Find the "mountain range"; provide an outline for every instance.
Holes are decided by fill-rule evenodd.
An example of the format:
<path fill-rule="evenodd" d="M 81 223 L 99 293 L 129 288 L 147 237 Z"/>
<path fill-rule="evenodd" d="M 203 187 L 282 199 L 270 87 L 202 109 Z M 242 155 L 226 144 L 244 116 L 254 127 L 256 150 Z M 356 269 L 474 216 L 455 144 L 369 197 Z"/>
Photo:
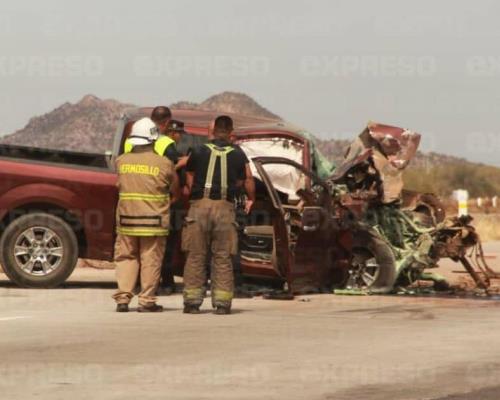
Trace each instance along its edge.
<path fill-rule="evenodd" d="M 11 134 L 0 137 L 0 143 L 86 152 L 100 153 L 112 148 L 113 139 L 116 132 L 116 122 L 125 109 L 136 106 L 111 99 L 104 100 L 92 95 L 87 95 L 74 104 L 66 102 L 49 113 L 31 118 L 25 127 Z M 412 162 L 407 175 L 407 186 L 419 191 L 433 191 L 443 195 L 449 195 L 455 188 L 467 188 L 475 196 L 491 196 L 500 194 L 500 168 L 492 167 L 469 162 L 464 159 L 436 153 L 425 153 L 419 152 Z M 259 104 L 246 94 L 231 92 L 224 92 L 210 97 L 200 103 L 181 101 L 169 105 L 173 109 L 187 109 L 223 112 L 280 121 L 284 119 Z M 316 139 L 317 148 L 331 161 L 338 165 L 342 160 L 350 140 Z M 360 132 L 353 132 L 353 139 Z"/>
<path fill-rule="evenodd" d="M 31 118 L 25 127 L 11 134 L 6 135 L 0 138 L 0 143 L 37 147 L 99 153 L 111 149 L 116 129 L 116 123 L 123 110 L 137 106 L 110 99 L 101 99 L 93 95 L 86 95 L 79 101 L 73 104 L 68 102 L 43 115 Z M 169 105 L 173 109 L 188 109 L 224 112 L 271 119 L 280 120 L 278 116 L 261 106 L 250 97 L 244 94 L 229 92 L 225 92 L 209 98 L 199 104 L 186 101 L 182 101 Z"/>

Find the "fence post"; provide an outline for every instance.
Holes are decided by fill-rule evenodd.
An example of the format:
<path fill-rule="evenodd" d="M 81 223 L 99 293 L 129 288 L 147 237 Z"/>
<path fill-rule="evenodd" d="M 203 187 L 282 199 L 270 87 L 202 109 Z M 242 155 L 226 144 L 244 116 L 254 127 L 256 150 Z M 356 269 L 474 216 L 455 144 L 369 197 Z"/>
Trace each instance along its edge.
<path fill-rule="evenodd" d="M 464 190 L 460 189 L 453 192 L 453 196 L 458 202 L 458 216 L 467 216 L 468 214 L 468 206 L 469 194 L 467 190 Z"/>

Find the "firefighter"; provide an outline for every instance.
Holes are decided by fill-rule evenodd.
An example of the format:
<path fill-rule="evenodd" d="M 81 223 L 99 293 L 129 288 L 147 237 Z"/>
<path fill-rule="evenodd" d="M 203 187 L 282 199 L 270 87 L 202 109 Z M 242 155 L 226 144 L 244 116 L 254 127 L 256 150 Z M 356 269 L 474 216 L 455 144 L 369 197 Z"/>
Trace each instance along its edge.
<path fill-rule="evenodd" d="M 179 154 L 176 147 L 176 142 L 172 135 L 169 135 L 169 126 L 172 120 L 172 116 L 171 112 L 169 108 L 165 106 L 156 106 L 152 111 L 151 115 L 151 119 L 156 126 L 158 135 L 158 140 L 165 148 L 162 153 L 166 157 L 171 160 L 174 165 L 178 164 L 179 158 Z"/>
<path fill-rule="evenodd" d="M 151 118 L 158 130 L 159 139 L 165 147 L 164 155 L 174 163 L 176 170 L 178 170 L 186 166 L 187 157 L 183 156 L 178 152 L 177 147 L 184 133 L 184 123 L 180 121 L 172 119 L 171 110 L 165 106 L 156 106 L 151 113 Z"/>
<path fill-rule="evenodd" d="M 211 289 L 212 305 L 215 309 L 215 314 L 230 314 L 234 288 L 234 280 L 231 257 L 237 253 L 237 236 L 234 205 L 235 196 L 246 178 L 246 155 L 231 143 L 230 136 L 233 130 L 233 122 L 229 116 L 220 116 L 215 119 L 214 130 L 214 139 L 205 145 L 194 148 L 187 163 L 186 172 L 191 204 L 182 234 L 182 246 L 187 255 L 184 271 L 184 313 L 198 314 L 204 297 L 204 286 L 206 279 L 206 262 L 209 249 L 212 255 Z"/>
<path fill-rule="evenodd" d="M 160 312 L 164 309 L 156 303 L 155 293 L 159 284 L 161 265 L 165 249 L 169 223 L 170 191 L 173 195 L 173 202 L 178 195 L 178 179 L 172 162 L 163 156 L 165 149 L 161 142 L 155 141 L 156 126 L 150 118 L 143 118 L 134 123 L 131 134 L 126 143 L 125 153 L 116 160 L 118 176 L 119 199 L 116 214 L 117 237 L 115 248 L 115 258 L 118 289 L 113 296 L 117 304 L 117 312 L 127 312 L 138 279 L 140 276 L 139 312 Z"/>
<path fill-rule="evenodd" d="M 242 237 L 245 223 L 247 216 L 250 212 L 255 200 L 255 184 L 251 170 L 249 160 L 238 145 L 234 143 L 237 138 L 231 133 L 230 140 L 236 149 L 240 150 L 245 157 L 246 176 L 243 187 L 240 187 L 235 195 L 235 212 L 237 224 L 238 240 L 238 248 Z M 243 276 L 241 266 L 241 256 L 239 250 L 232 258 L 235 288 L 234 293 L 234 298 L 250 298 L 254 296 L 244 288 Z M 212 119 L 208 126 L 208 140 L 214 140 L 214 128 L 216 119 Z M 211 260 L 212 259 L 210 249 L 207 258 L 207 265 L 206 267 L 208 278 L 210 274 Z"/>

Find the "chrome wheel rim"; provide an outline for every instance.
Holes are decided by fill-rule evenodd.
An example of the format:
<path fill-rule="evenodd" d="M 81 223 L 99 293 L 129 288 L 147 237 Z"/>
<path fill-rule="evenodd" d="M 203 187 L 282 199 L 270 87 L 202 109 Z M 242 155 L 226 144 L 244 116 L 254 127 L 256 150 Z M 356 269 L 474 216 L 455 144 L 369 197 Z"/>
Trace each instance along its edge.
<path fill-rule="evenodd" d="M 376 258 L 366 249 L 355 249 L 352 261 L 352 274 L 355 280 L 357 285 L 364 287 L 371 287 L 378 278 L 380 273 L 380 266 L 377 262 Z"/>
<path fill-rule="evenodd" d="M 32 227 L 27 229 L 19 235 L 15 242 L 14 251 L 14 257 L 19 268 L 24 272 L 30 275 L 37 276 L 45 276 L 50 274 L 57 270 L 61 264 L 62 259 L 64 255 L 64 250 L 61 237 L 52 230 L 46 227 L 38 227 Z"/>

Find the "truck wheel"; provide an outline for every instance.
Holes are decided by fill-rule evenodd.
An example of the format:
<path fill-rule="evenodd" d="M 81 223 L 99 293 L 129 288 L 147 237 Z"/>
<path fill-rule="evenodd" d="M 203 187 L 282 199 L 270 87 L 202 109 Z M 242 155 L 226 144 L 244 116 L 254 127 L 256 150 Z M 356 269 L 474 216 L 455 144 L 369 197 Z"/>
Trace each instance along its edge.
<path fill-rule="evenodd" d="M 370 292 L 379 294 L 392 292 L 396 278 L 396 263 L 394 255 L 390 247 L 375 231 L 367 230 L 355 231 L 353 243 L 350 276 L 348 282 L 349 287 L 368 289 Z"/>
<path fill-rule="evenodd" d="M 0 258 L 5 274 L 20 287 L 45 288 L 56 287 L 65 281 L 73 271 L 78 259 L 78 242 L 75 234 L 69 225 L 61 219 L 55 216 L 41 212 L 25 215 L 20 217 L 7 226 L 0 240 Z"/>

